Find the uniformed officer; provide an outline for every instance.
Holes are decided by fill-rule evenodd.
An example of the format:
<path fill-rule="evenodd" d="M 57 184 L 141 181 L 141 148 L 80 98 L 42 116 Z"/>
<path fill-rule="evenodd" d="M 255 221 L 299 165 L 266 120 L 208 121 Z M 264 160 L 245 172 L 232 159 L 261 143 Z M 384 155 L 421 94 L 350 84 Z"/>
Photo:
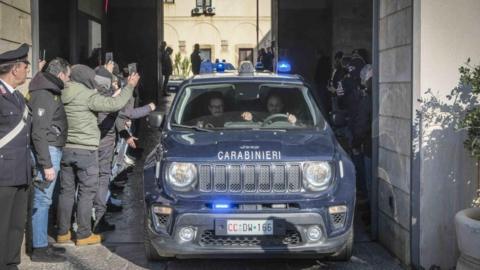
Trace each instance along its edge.
<path fill-rule="evenodd" d="M 30 47 L 24 43 L 17 49 L 0 54 L 0 180 L 0 204 L 2 209 L 0 219 L 0 269 L 17 269 L 17 265 L 20 264 L 20 253 L 26 221 L 29 189 L 32 173 L 30 150 L 30 135 L 31 117 L 23 96 L 16 88 L 25 83 L 29 69 L 29 63 L 26 58 Z"/>

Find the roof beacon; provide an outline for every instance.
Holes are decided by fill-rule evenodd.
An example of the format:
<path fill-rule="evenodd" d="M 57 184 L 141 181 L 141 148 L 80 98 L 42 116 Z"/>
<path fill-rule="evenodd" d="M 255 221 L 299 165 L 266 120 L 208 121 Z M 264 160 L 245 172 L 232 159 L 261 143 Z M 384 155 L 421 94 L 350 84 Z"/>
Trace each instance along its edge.
<path fill-rule="evenodd" d="M 279 61 L 277 67 L 277 73 L 290 73 L 291 71 L 291 64 L 286 61 Z"/>
<path fill-rule="evenodd" d="M 253 75 L 255 71 L 255 69 L 252 63 L 248 61 L 244 61 L 240 63 L 239 70 L 239 75 Z"/>
<path fill-rule="evenodd" d="M 219 73 L 223 73 L 225 71 L 225 67 L 224 63 L 217 63 L 216 66 L 216 71 Z"/>

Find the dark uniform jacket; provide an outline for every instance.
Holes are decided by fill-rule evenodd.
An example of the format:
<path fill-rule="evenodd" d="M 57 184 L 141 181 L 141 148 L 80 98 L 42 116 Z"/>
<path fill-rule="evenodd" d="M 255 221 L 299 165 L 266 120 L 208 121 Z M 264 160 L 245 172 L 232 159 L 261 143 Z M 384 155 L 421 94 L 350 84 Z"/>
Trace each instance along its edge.
<path fill-rule="evenodd" d="M 173 71 L 173 65 L 172 60 L 169 54 L 168 53 L 164 53 L 163 58 L 162 69 L 162 73 L 164 76 L 168 76 L 172 75 Z"/>
<path fill-rule="evenodd" d="M 38 72 L 32 80 L 29 86 L 29 90 L 30 96 L 29 105 L 32 111 L 33 124 L 32 125 L 32 140 L 38 164 L 45 169 L 52 167 L 51 159 L 48 146 L 64 147 L 66 141 L 68 128 L 66 116 L 63 104 L 60 96 L 65 84 L 57 77 L 48 73 Z"/>
<path fill-rule="evenodd" d="M 200 68 L 202 60 L 199 54 L 199 51 L 193 51 L 190 57 L 192 68 L 192 72 L 195 76 L 196 75 L 200 73 Z"/>
<path fill-rule="evenodd" d="M 0 148 L 0 186 L 18 186 L 30 184 L 32 175 L 32 163 L 30 151 L 30 142 L 31 116 L 27 115 L 26 124 L 20 133 L 11 141 L 2 148 Z M 25 106 L 26 106 L 24 97 L 17 91 L 12 94 L 0 80 L 0 138 L 2 138 L 10 132 L 22 119 Z"/>

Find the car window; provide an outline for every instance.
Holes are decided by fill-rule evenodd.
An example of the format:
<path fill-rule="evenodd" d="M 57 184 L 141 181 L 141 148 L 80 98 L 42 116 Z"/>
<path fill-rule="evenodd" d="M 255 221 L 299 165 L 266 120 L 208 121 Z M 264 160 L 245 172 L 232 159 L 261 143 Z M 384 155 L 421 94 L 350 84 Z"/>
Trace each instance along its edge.
<path fill-rule="evenodd" d="M 210 129 L 299 129 L 323 127 L 325 123 L 323 118 L 307 87 L 299 85 L 255 83 L 236 83 L 234 84 L 211 84 L 188 86 L 182 91 L 177 103 L 173 108 L 172 123 L 179 125 L 200 127 Z"/>

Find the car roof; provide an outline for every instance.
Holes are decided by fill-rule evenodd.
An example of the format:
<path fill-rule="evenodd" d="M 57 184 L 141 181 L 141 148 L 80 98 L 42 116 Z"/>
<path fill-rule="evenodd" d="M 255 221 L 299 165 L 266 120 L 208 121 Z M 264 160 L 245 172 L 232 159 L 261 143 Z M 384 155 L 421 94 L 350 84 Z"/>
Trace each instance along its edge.
<path fill-rule="evenodd" d="M 194 84 L 217 83 L 250 82 L 269 82 L 274 83 L 305 84 L 305 83 L 302 77 L 298 75 L 282 74 L 278 74 L 267 72 L 260 72 L 239 74 L 238 72 L 226 72 L 224 73 L 210 73 L 206 74 L 196 75 L 188 79 L 187 78 L 188 84 Z"/>

